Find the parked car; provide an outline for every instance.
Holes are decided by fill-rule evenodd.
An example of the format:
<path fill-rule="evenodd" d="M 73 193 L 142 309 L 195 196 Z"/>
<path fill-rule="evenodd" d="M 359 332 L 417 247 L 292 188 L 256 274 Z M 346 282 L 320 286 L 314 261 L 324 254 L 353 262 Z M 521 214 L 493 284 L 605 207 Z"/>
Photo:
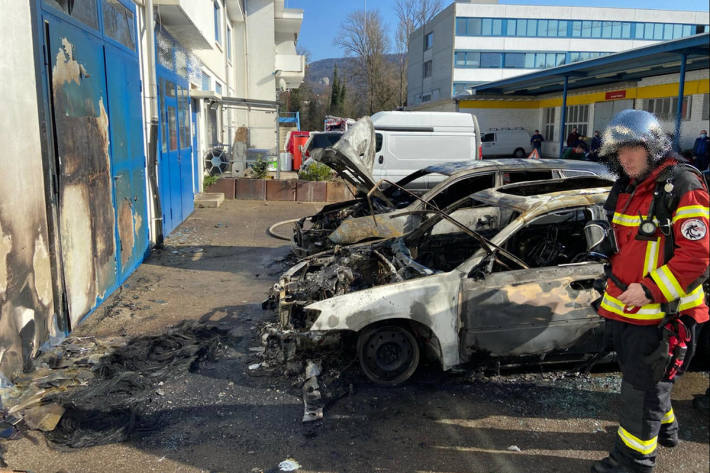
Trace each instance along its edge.
<path fill-rule="evenodd" d="M 531 148 L 530 141 L 531 138 L 528 132 L 522 128 L 492 128 L 484 133 L 481 138 L 482 144 L 482 155 L 484 159 L 495 157 L 509 157 L 522 158 L 526 157 Z"/>
<path fill-rule="evenodd" d="M 613 181 L 614 177 L 603 164 L 577 161 L 510 159 L 444 163 L 427 167 L 411 174 L 393 185 L 385 183 L 381 192 L 375 193 L 368 199 L 366 195 L 375 184 L 375 179 L 367 171 L 365 161 L 354 150 L 372 148 L 366 139 L 370 134 L 366 127 L 361 127 L 361 135 L 344 137 L 342 146 L 335 146 L 319 157 L 338 171 L 358 189 L 356 199 L 327 205 L 313 216 L 301 218 L 294 226 L 292 244 L 294 252 L 299 256 L 304 256 L 327 249 L 335 245 L 347 245 L 370 239 L 398 236 L 413 228 L 421 218 L 421 211 L 434 208 L 443 208 L 464 196 L 476 191 L 515 182 L 587 175 L 600 175 Z M 430 175 L 438 175 L 443 181 L 417 199 L 413 194 L 402 189 L 409 189 L 410 183 Z M 354 178 L 355 173 L 359 175 L 359 179 Z"/>
<path fill-rule="evenodd" d="M 304 259 L 281 276 L 263 307 L 277 307 L 281 329 L 311 342 L 354 333 L 357 337 L 356 348 L 362 371 L 375 383 L 393 385 L 403 382 L 414 373 L 424 350 L 436 358 L 444 371 L 471 360 L 537 360 L 554 357 L 582 360 L 604 351 L 602 320 L 590 305 L 599 296 L 592 283 L 604 275 L 602 264 L 588 260 L 583 228 L 587 221 L 606 217 L 603 207 L 611 183 L 599 177 L 577 177 L 510 184 L 470 195 L 422 220 L 417 227 L 400 237 L 341 247 Z"/>

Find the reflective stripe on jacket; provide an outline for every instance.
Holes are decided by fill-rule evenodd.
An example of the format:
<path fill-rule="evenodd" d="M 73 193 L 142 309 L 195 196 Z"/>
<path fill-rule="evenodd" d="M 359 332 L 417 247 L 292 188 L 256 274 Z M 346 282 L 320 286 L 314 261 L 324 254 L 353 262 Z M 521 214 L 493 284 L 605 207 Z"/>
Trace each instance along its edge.
<path fill-rule="evenodd" d="M 642 217 L 647 218 L 652 201 L 658 175 L 667 167 L 678 163 L 674 159 L 668 159 L 639 184 L 632 196 L 633 189 L 626 189 L 619 193 L 612 221 L 619 249 L 618 253 L 611 258 L 612 272 L 623 284 L 640 283 L 646 287 L 652 295 L 652 302 L 641 307 L 625 306 L 617 297 L 623 292 L 610 278 L 599 309 L 599 314 L 608 318 L 639 325 L 650 325 L 659 323 L 664 317 L 664 303 L 679 300 L 679 312 L 692 317 L 700 323 L 708 320 L 708 310 L 701 284 L 707 273 L 710 262 L 710 204 L 708 194 L 698 177 L 693 174 L 692 178 L 673 181 L 674 190 L 679 196 L 678 204 L 672 215 L 672 229 L 674 236 L 675 248 L 671 259 L 664 262 L 664 251 L 665 237 L 659 229 L 651 241 L 636 239 Z"/>

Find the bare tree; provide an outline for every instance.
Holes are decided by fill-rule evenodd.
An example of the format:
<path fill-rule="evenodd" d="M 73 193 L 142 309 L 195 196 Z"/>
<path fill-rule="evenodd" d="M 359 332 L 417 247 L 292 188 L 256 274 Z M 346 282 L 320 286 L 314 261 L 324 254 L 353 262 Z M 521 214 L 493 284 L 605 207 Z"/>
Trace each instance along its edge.
<path fill-rule="evenodd" d="M 357 62 L 357 67 L 351 72 L 355 80 L 363 81 L 367 97 L 367 113 L 371 114 L 379 110 L 393 107 L 395 91 L 392 86 L 391 76 L 393 71 L 385 56 L 389 49 L 389 42 L 383 20 L 378 10 L 365 11 L 359 10 L 350 13 L 343 22 L 341 26 L 341 34 L 334 42 L 343 49 L 346 55 L 354 57 Z"/>
<path fill-rule="evenodd" d="M 399 56 L 399 105 L 403 106 L 405 102 L 407 94 L 406 72 L 408 63 L 407 58 L 408 43 L 411 35 L 416 29 L 427 23 L 437 15 L 441 9 L 441 0 L 397 0 L 395 6 L 395 10 L 398 20 L 398 24 L 395 38 L 396 46 L 396 50 Z"/>

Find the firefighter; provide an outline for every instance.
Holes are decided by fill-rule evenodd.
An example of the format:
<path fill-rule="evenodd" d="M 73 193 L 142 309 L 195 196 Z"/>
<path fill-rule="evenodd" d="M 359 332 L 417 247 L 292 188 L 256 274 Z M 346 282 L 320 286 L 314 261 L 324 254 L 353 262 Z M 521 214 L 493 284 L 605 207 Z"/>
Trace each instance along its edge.
<path fill-rule="evenodd" d="M 606 319 L 606 330 L 616 352 L 622 375 L 620 420 L 615 443 L 608 457 L 591 466 L 594 473 L 651 472 L 655 465 L 657 444 L 674 448 L 678 443 L 678 425 L 670 401 L 673 378 L 689 363 L 694 348 L 696 327 L 709 319 L 702 286 L 710 265 L 709 222 L 710 214 L 708 193 L 702 178 L 689 166 L 683 165 L 683 158 L 671 151 L 670 142 L 653 114 L 639 110 L 624 110 L 613 118 L 604 132 L 600 154 L 619 177 L 613 186 L 605 206 L 616 238 L 617 252 L 611 256 L 607 283 L 598 311 Z"/>

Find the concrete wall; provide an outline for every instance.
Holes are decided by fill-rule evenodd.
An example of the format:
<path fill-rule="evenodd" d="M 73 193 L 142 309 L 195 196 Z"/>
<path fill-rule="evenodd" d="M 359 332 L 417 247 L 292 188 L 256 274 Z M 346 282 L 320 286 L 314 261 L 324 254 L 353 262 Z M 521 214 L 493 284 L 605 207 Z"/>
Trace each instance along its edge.
<path fill-rule="evenodd" d="M 0 379 L 12 377 L 28 365 L 29 359 L 49 337 L 61 335 L 56 328 L 53 283 L 47 226 L 43 168 L 39 126 L 34 54 L 29 3 L 12 0 L 0 0 L 0 11 L 5 12 L 0 18 L 0 43 L 13 46 L 3 48 L 0 54 L 0 71 L 5 79 L 0 94 L 4 109 L 0 116 L 0 173 L 2 180 L 0 187 Z"/>
<path fill-rule="evenodd" d="M 407 104 L 412 105 L 422 103 L 424 96 L 430 96 L 428 102 L 435 102 L 451 95 L 453 63 L 453 44 L 454 40 L 453 31 L 455 9 L 453 3 L 430 22 L 415 31 L 410 37 L 408 48 L 408 65 L 407 74 L 408 88 Z M 429 50 L 424 51 L 424 35 L 433 32 L 433 44 Z M 432 77 L 424 78 L 424 62 L 432 60 Z"/>

